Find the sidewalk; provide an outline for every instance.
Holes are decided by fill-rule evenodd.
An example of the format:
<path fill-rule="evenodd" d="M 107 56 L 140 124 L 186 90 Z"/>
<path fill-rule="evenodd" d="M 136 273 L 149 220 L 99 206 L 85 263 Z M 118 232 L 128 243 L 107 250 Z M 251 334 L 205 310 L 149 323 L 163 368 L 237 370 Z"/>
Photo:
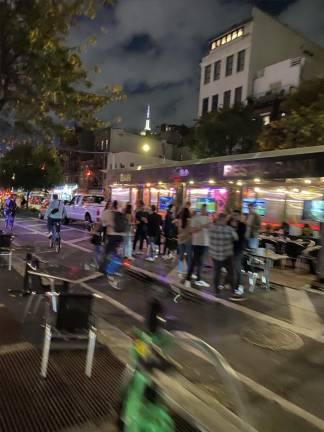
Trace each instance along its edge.
<path fill-rule="evenodd" d="M 247 289 L 245 291 L 245 300 L 232 306 L 238 309 L 250 309 L 252 312 L 265 314 L 271 317 L 288 323 L 313 334 L 314 338 L 324 338 L 324 297 L 322 292 L 311 291 L 305 290 L 305 285 L 310 282 L 312 276 L 299 274 L 290 269 L 285 269 L 273 268 L 271 272 L 271 280 L 274 285 L 270 292 L 261 287 L 257 287 L 254 293 L 249 293 Z M 175 286 L 183 292 L 188 292 L 182 281 L 178 276 L 176 259 L 166 261 L 159 257 L 155 262 L 148 262 L 142 257 L 138 257 L 130 263 L 130 268 L 136 273 L 144 273 L 148 276 L 155 277 L 160 281 Z M 211 285 L 209 289 L 196 287 L 193 280 L 192 287 L 202 299 L 211 299 L 214 297 L 213 282 L 213 269 L 205 266 L 202 273 L 202 279 Z M 230 291 L 223 290 L 220 295 L 220 301 L 223 299 L 227 302 L 231 294 Z"/>

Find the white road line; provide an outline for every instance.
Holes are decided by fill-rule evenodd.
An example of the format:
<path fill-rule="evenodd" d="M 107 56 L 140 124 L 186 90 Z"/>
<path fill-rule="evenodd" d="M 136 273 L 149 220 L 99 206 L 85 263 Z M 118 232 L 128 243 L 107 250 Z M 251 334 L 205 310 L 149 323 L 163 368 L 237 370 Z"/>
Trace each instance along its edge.
<path fill-rule="evenodd" d="M 285 287 L 285 291 L 290 311 L 294 325 L 305 328 L 316 330 L 318 331 L 323 330 L 323 325 L 322 321 L 308 295 L 303 291 L 293 291 L 286 288 Z"/>
<path fill-rule="evenodd" d="M 138 314 L 121 303 L 109 296 L 105 294 L 100 291 L 93 288 L 89 285 L 86 283 L 81 283 L 80 285 L 99 296 L 106 301 L 126 314 L 141 322 L 144 322 L 144 317 Z M 107 284 L 108 286 L 108 281 Z"/>
<path fill-rule="evenodd" d="M 251 317 L 264 321 L 268 323 L 277 325 L 281 327 L 300 334 L 321 343 L 324 343 L 324 335 L 323 337 L 324 328 L 322 325 L 320 329 L 313 330 L 289 323 L 254 310 L 249 308 L 227 300 L 216 297 L 211 294 L 205 294 L 194 288 L 187 288 L 175 280 L 168 280 L 168 276 L 160 276 L 147 270 L 131 265 L 129 268 L 135 272 L 139 272 L 148 276 L 161 282 L 165 282 L 167 281 L 179 290 L 191 292 L 202 299 L 207 299 L 213 302 L 222 304 L 222 305 L 245 314 Z"/>
<path fill-rule="evenodd" d="M 161 282 L 171 283 L 179 289 L 184 291 L 188 291 L 203 299 L 222 304 L 224 306 L 245 314 L 253 318 L 288 329 L 301 335 L 312 339 L 320 343 L 324 343 L 324 327 L 322 326 L 321 330 L 317 329 L 315 330 L 304 328 L 299 325 L 292 324 L 270 316 L 230 301 L 216 297 L 211 294 L 202 294 L 200 291 L 193 288 L 188 289 L 177 281 L 169 280 L 168 276 L 161 276 L 147 270 L 131 265 L 128 267 L 134 271 L 145 275 Z M 93 253 L 92 249 L 86 248 L 85 247 L 62 240 L 62 243 L 82 251 L 84 252 Z M 47 234 L 35 230 L 32 231 L 42 236 L 47 237 Z"/>
<path fill-rule="evenodd" d="M 284 410 L 291 413 L 296 416 L 301 418 L 316 427 L 320 430 L 324 430 L 324 421 L 307 411 L 284 398 L 268 389 L 240 372 L 234 371 L 237 378 L 244 384 L 262 397 L 279 404 Z M 140 322 L 144 322 L 145 318 L 139 314 L 135 312 L 116 300 L 85 283 L 80 284 L 88 290 L 92 292 L 118 309 Z M 23 269 L 19 266 L 15 266 L 14 262 L 15 269 L 21 274 L 23 274 Z M 24 261 L 18 257 L 19 261 Z"/>
<path fill-rule="evenodd" d="M 88 240 L 92 237 L 88 236 L 86 237 L 80 238 L 72 240 L 69 240 L 70 245 L 71 244 L 74 244 L 79 242 Z"/>
<path fill-rule="evenodd" d="M 308 423 L 313 425 L 321 431 L 324 431 L 324 420 L 312 414 L 304 409 L 275 393 L 258 383 L 246 376 L 240 373 L 235 371 L 236 374 L 239 380 L 256 393 L 265 398 L 276 403 L 282 407 L 286 411 L 291 413 L 297 417 L 301 418 Z"/>
<path fill-rule="evenodd" d="M 324 430 L 324 420 L 321 419 L 277 394 L 243 374 L 234 370 L 234 374 L 233 377 L 236 378 L 256 393 L 264 398 L 274 402 L 281 406 L 284 410 L 293 414 L 294 415 L 303 419 L 310 424 L 316 427 L 320 430 Z M 136 313 L 116 300 L 84 283 L 83 282 L 82 286 L 88 290 L 98 295 L 117 308 L 141 322 L 144 322 L 144 317 Z"/>

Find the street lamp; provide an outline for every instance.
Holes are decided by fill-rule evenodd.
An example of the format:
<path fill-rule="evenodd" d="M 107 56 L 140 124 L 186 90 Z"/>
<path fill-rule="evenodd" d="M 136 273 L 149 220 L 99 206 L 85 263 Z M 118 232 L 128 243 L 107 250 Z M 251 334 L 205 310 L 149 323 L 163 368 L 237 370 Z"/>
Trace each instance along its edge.
<path fill-rule="evenodd" d="M 150 151 L 150 145 L 146 143 L 145 143 L 142 148 L 142 150 L 146 153 Z"/>

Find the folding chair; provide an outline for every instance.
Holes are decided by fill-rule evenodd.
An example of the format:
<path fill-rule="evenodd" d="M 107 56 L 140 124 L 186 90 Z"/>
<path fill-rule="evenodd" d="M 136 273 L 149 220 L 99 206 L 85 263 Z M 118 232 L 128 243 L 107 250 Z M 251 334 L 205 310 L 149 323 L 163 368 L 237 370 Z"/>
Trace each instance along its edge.
<path fill-rule="evenodd" d="M 6 234 L 0 233 L 0 257 L 7 257 L 8 269 L 10 272 L 12 268 L 12 247 L 11 249 L 13 237 L 11 234 Z"/>
<path fill-rule="evenodd" d="M 41 376 L 46 378 L 51 344 L 53 336 L 66 340 L 88 340 L 88 344 L 85 373 L 89 378 L 91 377 L 93 362 L 96 339 L 96 329 L 92 323 L 92 309 L 94 296 L 90 294 L 63 294 L 58 297 L 58 312 L 53 316 L 54 320 L 53 326 L 48 320 L 45 330 L 41 368 Z"/>

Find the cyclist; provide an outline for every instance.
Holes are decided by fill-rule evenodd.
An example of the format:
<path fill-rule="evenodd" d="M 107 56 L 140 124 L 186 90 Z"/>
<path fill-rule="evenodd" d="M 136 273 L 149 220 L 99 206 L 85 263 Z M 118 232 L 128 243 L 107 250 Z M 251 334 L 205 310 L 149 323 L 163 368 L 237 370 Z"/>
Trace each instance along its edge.
<path fill-rule="evenodd" d="M 6 229 L 13 229 L 14 221 L 16 213 L 17 207 L 16 201 L 16 197 L 12 194 L 5 200 L 4 207 L 5 225 Z"/>
<path fill-rule="evenodd" d="M 58 199 L 58 195 L 57 194 L 53 194 L 53 198 L 48 207 L 45 213 L 45 219 L 47 219 L 48 235 L 49 238 L 53 236 L 52 240 L 55 244 L 55 227 L 54 229 L 55 224 L 62 222 L 62 221 L 67 215 L 65 207 L 64 202 Z"/>

